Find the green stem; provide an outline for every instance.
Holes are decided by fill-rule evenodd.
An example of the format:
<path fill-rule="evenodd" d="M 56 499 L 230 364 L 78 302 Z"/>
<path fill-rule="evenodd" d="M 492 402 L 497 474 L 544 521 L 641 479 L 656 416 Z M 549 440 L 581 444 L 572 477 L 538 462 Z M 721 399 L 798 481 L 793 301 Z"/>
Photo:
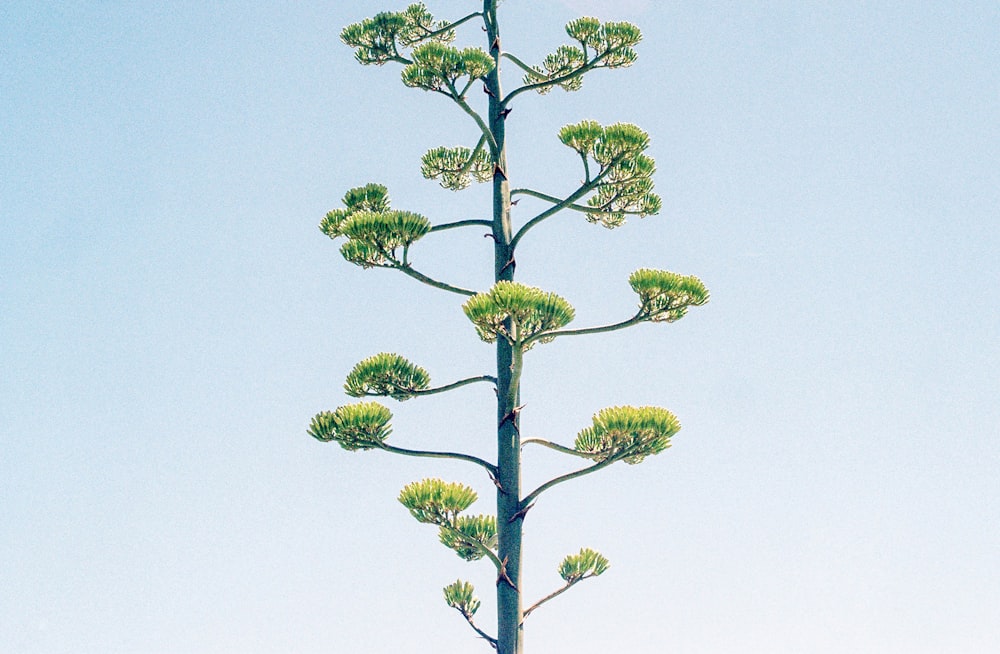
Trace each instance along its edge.
<path fill-rule="evenodd" d="M 463 611 L 455 606 L 455 610 L 459 612 L 465 619 L 473 630 L 482 638 L 491 644 L 496 649 L 496 639 L 490 636 L 476 625 L 473 620 L 472 616 Z"/>
<path fill-rule="evenodd" d="M 383 258 L 390 263 L 384 264 L 375 264 L 379 267 L 397 270 L 415 279 L 433 287 L 463 295 L 470 296 L 476 295 L 475 291 L 468 290 L 435 280 L 413 269 L 407 260 L 409 244 L 404 244 L 403 260 L 400 261 L 395 258 L 394 251 L 387 250 L 382 244 L 375 242 L 374 244 Z"/>
<path fill-rule="evenodd" d="M 428 389 L 399 389 L 404 398 L 437 394 L 458 388 L 467 385 L 479 382 L 489 382 L 496 385 L 497 381 L 495 377 L 491 375 L 484 375 L 465 379 L 440 387 Z M 372 397 L 396 397 L 391 393 L 376 393 L 366 392 L 363 396 Z"/>
<path fill-rule="evenodd" d="M 492 222 L 487 220 L 471 219 L 452 222 L 432 226 L 429 232 L 442 231 L 450 229 L 476 225 L 488 227 L 492 226 Z"/>
<path fill-rule="evenodd" d="M 385 443 L 376 443 L 377 447 L 387 452 L 408 456 L 423 458 L 435 458 L 459 460 L 476 464 L 486 469 L 489 474 L 495 476 L 497 472 L 496 467 L 484 460 L 474 456 L 460 453 L 441 451 L 427 451 L 396 447 Z"/>
<path fill-rule="evenodd" d="M 488 126 L 483 119 L 465 100 L 463 94 L 459 94 L 451 81 L 446 80 L 450 92 L 450 96 L 466 113 L 472 117 L 479 127 L 483 136 L 490 143 L 491 152 L 495 157 L 498 150 L 497 143 L 493 135 Z"/>
<path fill-rule="evenodd" d="M 499 572 L 503 568 L 503 564 L 497 556 L 492 550 L 477 540 L 470 537 L 459 530 L 448 524 L 438 524 L 441 528 L 446 530 L 461 537 L 462 540 L 471 544 L 478 550 L 490 559 Z"/>
<path fill-rule="evenodd" d="M 461 174 L 467 174 L 485 143 L 485 136 L 481 136 L 470 156 L 468 160 L 462 167 L 459 172 Z"/>
<path fill-rule="evenodd" d="M 467 296 L 472 296 L 476 295 L 476 291 L 472 291 L 435 280 L 413 269 L 409 264 L 405 264 L 395 261 L 393 266 L 388 266 L 430 286 L 455 293 Z"/>
<path fill-rule="evenodd" d="M 520 501 L 522 510 L 536 500 L 539 495 L 545 491 L 561 483 L 592 473 L 609 466 L 617 461 L 620 457 L 615 456 L 604 460 L 591 466 L 569 473 L 560 476 L 550 480 L 537 488 Z"/>
<path fill-rule="evenodd" d="M 522 86 L 516 89 L 506 96 L 501 104 L 505 109 L 510 101 L 519 94 L 527 91 L 549 86 L 553 86 L 561 84 L 581 76 L 598 67 L 601 61 L 602 61 L 617 50 L 617 48 L 605 52 L 599 55 L 579 68 L 567 74 L 540 82 L 533 83 Z"/>
<path fill-rule="evenodd" d="M 484 375 L 465 379 L 447 385 L 431 389 L 418 390 L 411 393 L 415 396 L 430 395 L 448 391 L 467 385 L 480 382 L 489 382 L 496 385 L 497 381 L 495 377 L 491 375 Z"/>
<path fill-rule="evenodd" d="M 523 188 L 511 189 L 511 195 L 525 195 L 556 204 L 563 202 L 559 198 L 529 189 Z M 575 204 L 567 204 L 564 208 L 586 213 L 610 213 L 605 209 Z M 624 210 L 612 212 L 630 215 L 638 215 L 638 212 Z"/>
<path fill-rule="evenodd" d="M 547 440 L 535 438 L 525 439 L 521 441 L 522 447 L 527 444 L 537 444 L 550 449 L 563 453 L 583 458 L 592 459 L 599 455 L 598 454 L 583 452 L 557 444 Z"/>
<path fill-rule="evenodd" d="M 531 76 L 538 78 L 544 78 L 544 75 L 540 73 L 511 53 L 503 52 L 501 56 L 508 59 Z"/>
<path fill-rule="evenodd" d="M 594 179 L 584 183 L 574 192 L 569 196 L 536 216 L 523 225 L 518 231 L 513 238 L 510 245 L 511 249 L 515 248 L 520 239 L 532 228 L 544 220 L 553 215 L 574 204 L 576 200 L 583 196 L 597 186 L 600 181 L 610 172 L 612 166 L 608 166 L 605 170 L 601 171 Z"/>
<path fill-rule="evenodd" d="M 561 588 L 543 598 L 524 611 L 523 615 L 523 619 L 527 618 L 529 614 L 542 605 L 560 595 L 566 591 L 575 584 L 585 579 L 591 578 L 596 575 L 591 574 L 587 574 L 573 581 L 567 583 Z"/>
<path fill-rule="evenodd" d="M 527 339 L 526 344 L 542 338 L 553 338 L 561 336 L 582 335 L 611 332 L 632 326 L 641 323 L 647 319 L 647 315 L 641 312 L 630 318 L 621 322 L 608 325 L 577 329 L 567 330 L 556 330 L 540 332 Z"/>
<path fill-rule="evenodd" d="M 483 16 L 483 12 L 475 12 L 445 26 L 435 31 L 428 33 L 425 38 L 434 38 L 434 37 L 451 30 L 474 18 Z"/>
<path fill-rule="evenodd" d="M 521 578 L 523 521 L 518 518 L 521 489 L 521 456 L 518 413 L 521 351 L 501 337 L 496 343 L 497 385 L 497 502 L 497 554 L 502 564 L 496 587 L 497 634 L 496 647 L 498 654 L 523 654 Z M 500 74 L 502 59 L 501 36 L 497 18 L 497 0 L 482 0 L 487 48 L 495 64 L 485 79 L 488 96 L 489 139 L 496 168 L 493 177 L 493 222 L 491 235 L 494 242 L 494 281 L 513 280 L 515 267 L 510 210 L 511 206 L 506 155 L 506 118 Z"/>

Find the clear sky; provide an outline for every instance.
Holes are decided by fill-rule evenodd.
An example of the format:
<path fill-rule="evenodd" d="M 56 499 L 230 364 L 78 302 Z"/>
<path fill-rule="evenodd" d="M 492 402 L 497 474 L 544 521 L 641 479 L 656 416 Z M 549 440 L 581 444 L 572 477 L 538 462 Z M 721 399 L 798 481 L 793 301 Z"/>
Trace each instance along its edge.
<path fill-rule="evenodd" d="M 555 194 L 575 188 L 579 160 L 554 137 L 560 126 L 586 118 L 637 123 L 651 134 L 663 213 L 608 231 L 566 214 L 533 229 L 518 255 L 518 279 L 557 292 L 576 305 L 578 327 L 624 319 L 635 305 L 626 277 L 640 266 L 700 275 L 713 299 L 677 324 L 557 341 L 529 353 L 524 381 L 524 431 L 567 443 L 604 406 L 657 404 L 676 412 L 684 425 L 670 450 L 637 466 L 620 465 L 546 493 L 526 522 L 526 599 L 541 597 L 561 584 L 554 568 L 565 554 L 593 546 L 611 559 L 611 568 L 528 618 L 528 652 L 986 653 L 1000 651 L 1000 9 L 996 2 L 703 2 L 507 0 L 500 9 L 505 47 L 533 62 L 566 41 L 563 24 L 583 13 L 637 22 L 645 33 L 634 68 L 593 73 L 578 93 L 520 97 L 509 119 L 511 182 Z M 0 651 L 14 653 L 489 652 L 442 599 L 440 589 L 460 576 L 477 584 L 483 624 L 493 631 L 490 565 L 463 563 L 394 500 L 402 485 L 431 475 L 470 483 L 484 496 L 476 507 L 489 512 L 491 484 L 477 469 L 457 463 L 348 452 L 305 435 L 310 416 L 348 402 L 340 387 L 354 362 L 380 351 L 397 351 L 427 368 L 437 383 L 491 372 L 492 354 L 460 312 L 461 299 L 385 271 L 364 271 L 345 262 L 315 226 L 349 188 L 376 180 L 388 186 L 395 205 L 439 222 L 486 216 L 486 188 L 452 194 L 419 177 L 419 156 L 433 146 L 475 143 L 475 126 L 444 98 L 403 87 L 396 67 L 360 67 L 337 38 L 342 26 L 396 5 L 375 2 L 113 2 L 6 0 L 0 13 Z M 494 394 L 479 384 L 446 394 L 394 404 L 394 444 L 490 453 Z M 455 283 L 486 289 L 491 280 L 491 243 L 473 228 L 433 234 L 413 250 L 417 267 Z M 574 466 L 550 451 L 527 450 L 526 486 Z M 438 17 L 462 17 L 474 3 L 443 0 L 428 3 Z M 459 43 L 482 45 L 482 31 L 470 25 Z M 540 206 L 524 200 L 514 213 L 523 222 Z"/>

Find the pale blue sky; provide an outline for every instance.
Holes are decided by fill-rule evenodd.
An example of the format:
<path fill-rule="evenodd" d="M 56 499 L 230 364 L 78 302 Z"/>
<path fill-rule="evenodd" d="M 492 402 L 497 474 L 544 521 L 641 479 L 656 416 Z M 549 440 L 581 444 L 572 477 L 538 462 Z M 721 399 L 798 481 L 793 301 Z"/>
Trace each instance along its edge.
<path fill-rule="evenodd" d="M 524 431 L 568 443 L 601 407 L 627 403 L 665 405 L 685 424 L 672 449 L 635 467 L 622 465 L 546 493 L 526 523 L 526 597 L 537 599 L 560 584 L 554 569 L 563 555 L 589 545 L 609 556 L 612 569 L 539 610 L 527 620 L 528 652 L 986 653 L 1000 650 L 1000 226 L 1000 5 L 994 2 L 705 3 L 507 0 L 502 7 L 504 46 L 534 62 L 566 40 L 561 27 L 581 11 L 638 22 L 646 36 L 633 69 L 593 73 L 580 92 L 518 99 L 508 123 L 513 184 L 555 193 L 573 189 L 578 161 L 554 136 L 560 126 L 586 118 L 634 122 L 650 132 L 663 213 L 609 232 L 566 214 L 532 231 L 518 255 L 518 278 L 561 294 L 576 306 L 578 327 L 630 316 L 629 272 L 645 265 L 701 276 L 713 301 L 676 324 L 555 342 L 530 352 L 524 383 Z M 419 177 L 419 156 L 432 146 L 475 143 L 474 126 L 443 98 L 402 87 L 396 67 L 359 67 L 337 37 L 342 26 L 399 3 L 13 2 L 0 9 L 0 650 L 18 653 L 489 652 L 442 600 L 440 588 L 461 576 L 477 584 L 484 627 L 493 616 L 490 567 L 460 561 L 394 500 L 403 484 L 431 475 L 471 483 L 483 496 L 476 508 L 489 512 L 491 484 L 477 470 L 455 463 L 346 452 L 304 434 L 311 415 L 347 402 L 340 385 L 354 362 L 382 350 L 397 351 L 426 367 L 439 383 L 491 371 L 492 354 L 460 312 L 461 300 L 384 271 L 363 271 L 344 262 L 316 225 L 348 188 L 372 181 L 387 183 L 396 205 L 440 222 L 484 215 L 485 187 L 454 195 Z M 489 457 L 493 394 L 486 385 L 390 406 L 395 414 L 393 442 L 410 447 L 455 447 Z M 413 251 L 417 265 L 449 281 L 485 289 L 492 273 L 491 244 L 474 229 L 434 234 Z M 527 450 L 527 486 L 574 466 L 552 453 Z M 439 17 L 461 17 L 472 3 L 447 0 L 428 4 Z M 459 38 L 477 46 L 482 32 L 471 26 Z M 537 205 L 523 201 L 514 219 L 528 219 Z"/>

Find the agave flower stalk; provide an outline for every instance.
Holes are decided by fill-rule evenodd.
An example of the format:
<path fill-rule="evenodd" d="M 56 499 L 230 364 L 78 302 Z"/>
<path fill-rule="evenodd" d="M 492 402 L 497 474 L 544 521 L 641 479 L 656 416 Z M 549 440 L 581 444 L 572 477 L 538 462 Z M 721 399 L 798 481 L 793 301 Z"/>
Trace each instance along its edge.
<path fill-rule="evenodd" d="M 386 11 L 344 28 L 341 37 L 362 65 L 400 64 L 403 84 L 447 99 L 477 128 L 475 142 L 432 146 L 420 160 L 422 175 L 455 192 L 476 183 L 491 184 L 492 204 L 477 217 L 441 222 L 414 212 L 392 208 L 387 187 L 374 182 L 347 191 L 340 206 L 325 215 L 319 227 L 330 239 L 345 239 L 339 252 L 349 262 L 364 268 L 393 269 L 428 286 L 464 297 L 462 310 L 480 338 L 495 349 L 495 372 L 473 371 L 461 379 L 434 387 L 428 371 L 396 353 L 382 352 L 360 361 L 348 375 L 343 390 L 354 398 L 382 397 L 403 401 L 479 383 L 492 385 L 496 402 L 495 460 L 489 461 L 467 453 L 405 447 L 389 443 L 391 412 L 383 404 L 367 399 L 315 415 L 307 432 L 321 442 L 336 442 L 349 451 L 376 450 L 410 456 L 459 460 L 482 469 L 496 488 L 494 513 L 466 515 L 479 495 L 465 484 L 430 478 L 404 486 L 397 499 L 417 521 L 438 527 L 438 540 L 465 561 L 487 563 L 496 571 L 496 635 L 474 623 L 481 602 L 471 584 L 460 579 L 444 587 L 445 604 L 459 613 L 478 636 L 500 654 L 523 654 L 524 619 L 580 582 L 602 575 L 609 567 L 608 559 L 590 547 L 566 556 L 556 568 L 564 584 L 529 605 L 522 591 L 522 526 L 531 508 L 547 490 L 619 463 L 636 464 L 667 449 L 681 426 L 674 413 L 659 407 L 616 406 L 600 410 L 569 446 L 546 438 L 522 438 L 519 419 L 523 410 L 520 383 L 529 350 L 566 336 L 596 335 L 646 323 L 673 323 L 708 301 L 708 291 L 697 277 L 644 267 L 627 279 L 639 302 L 635 313 L 601 325 L 568 328 L 576 315 L 570 302 L 558 294 L 515 281 L 517 247 L 533 228 L 562 212 L 581 214 L 585 221 L 609 228 L 623 227 L 629 217 L 657 215 L 663 202 L 652 188 L 656 164 L 647 153 L 651 137 L 637 125 L 586 120 L 563 127 L 556 136 L 583 165 L 583 181 L 569 195 L 560 196 L 528 187 L 511 188 L 507 156 L 507 118 L 516 100 L 559 88 L 570 93 L 582 89 L 585 76 L 598 69 L 628 68 L 636 59 L 641 33 L 633 24 L 582 17 L 565 26 L 572 43 L 559 46 L 535 65 L 503 49 L 497 0 L 482 0 L 482 9 L 452 21 L 436 19 L 420 1 L 399 12 Z M 415 269 L 410 257 L 436 232 L 466 228 L 488 228 L 493 244 L 492 287 L 469 289 L 459 281 L 437 279 Z M 525 446 L 533 444 L 588 462 L 584 466 L 555 477 L 526 493 L 521 485 L 521 467 Z M 512 196 L 528 196 L 549 204 L 541 212 L 515 226 L 511 216 Z M 511 64 L 521 80 L 508 92 L 502 83 L 503 62 Z M 454 46 L 464 25 L 471 36 L 485 40 L 466 47 Z"/>

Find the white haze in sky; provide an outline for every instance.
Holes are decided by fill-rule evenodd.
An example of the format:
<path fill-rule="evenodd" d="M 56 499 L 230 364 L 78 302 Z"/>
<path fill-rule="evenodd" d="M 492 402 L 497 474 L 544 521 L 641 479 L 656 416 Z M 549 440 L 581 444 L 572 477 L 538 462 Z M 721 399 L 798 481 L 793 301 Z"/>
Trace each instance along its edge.
<path fill-rule="evenodd" d="M 576 12 L 589 15 L 613 16 L 620 13 L 633 14 L 639 14 L 648 10 L 650 6 L 650 0 L 559 0 L 563 5 Z"/>
<path fill-rule="evenodd" d="M 593 71 L 578 92 L 517 95 L 506 125 L 511 185 L 565 198 L 584 175 L 580 159 L 557 138 L 561 126 L 585 120 L 634 123 L 649 133 L 662 212 L 609 230 L 563 213 L 527 232 L 517 251 L 516 279 L 567 298 L 577 311 L 571 329 L 611 323 L 635 314 L 629 274 L 647 266 L 700 277 L 712 299 L 676 323 L 558 340 L 526 355 L 521 434 L 571 444 L 596 411 L 614 405 L 663 406 L 684 424 L 670 449 L 635 466 L 620 464 L 550 489 L 525 519 L 525 605 L 562 586 L 556 567 L 565 555 L 589 546 L 607 556 L 612 568 L 539 608 L 526 621 L 526 654 L 788 654 L 994 654 L 1000 651 L 1000 98 L 1000 5 L 997 1 L 675 2 L 644 0 L 507 0 L 499 11 L 504 49 L 535 65 L 568 40 L 564 25 L 580 15 L 635 22 L 644 35 L 634 67 Z M 344 26 L 412 0 L 160 2 L 0 1 L 0 654 L 368 654 L 491 653 L 443 598 L 441 588 L 459 578 L 472 582 L 482 602 L 476 624 L 494 632 L 496 572 L 487 561 L 463 562 L 395 500 L 402 486 L 429 476 L 469 484 L 480 494 L 473 513 L 492 513 L 496 489 L 484 472 L 463 462 L 349 451 L 306 435 L 311 417 L 350 402 L 341 385 L 355 363 L 380 351 L 397 352 L 428 370 L 434 386 L 495 371 L 495 352 L 477 337 L 456 296 L 389 271 L 352 267 L 316 226 L 350 188 L 373 182 L 387 185 L 394 208 L 420 213 L 436 224 L 484 217 L 491 206 L 488 184 L 453 193 L 420 176 L 420 159 L 431 147 L 476 146 L 477 123 L 442 96 L 404 87 L 398 65 L 361 67 L 337 37 Z M 393 413 L 391 445 L 495 456 L 495 394 L 486 383 L 388 405 Z M 466 289 L 493 285 L 493 245 L 479 226 L 428 233 L 409 252 L 416 270 Z M 530 445 L 524 452 L 526 488 L 576 468 L 579 459 Z M 470 0 L 425 0 L 438 19 L 476 11 Z M 511 216 L 518 227 L 550 205 L 522 195 Z M 489 48 L 480 24 L 459 28 L 455 46 Z M 521 85 L 524 71 L 503 61 L 504 89 Z M 483 112 L 489 98 L 474 84 L 468 105 Z"/>

